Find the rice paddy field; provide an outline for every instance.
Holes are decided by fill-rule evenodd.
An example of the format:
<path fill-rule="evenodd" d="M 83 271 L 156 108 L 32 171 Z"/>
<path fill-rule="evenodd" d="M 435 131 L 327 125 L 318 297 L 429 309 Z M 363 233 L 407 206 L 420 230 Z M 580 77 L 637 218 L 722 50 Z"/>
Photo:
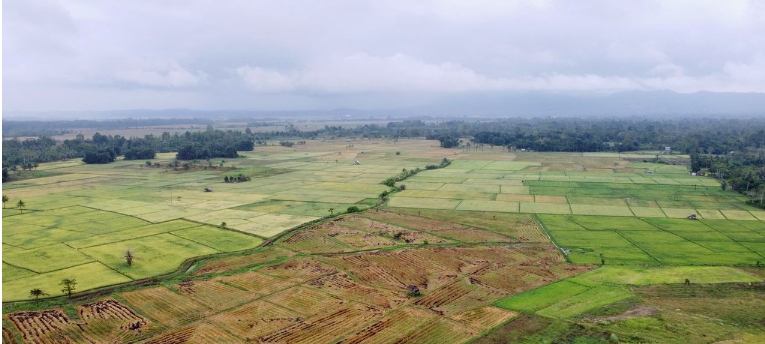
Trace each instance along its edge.
<path fill-rule="evenodd" d="M 765 212 L 748 207 L 736 193 L 724 191 L 714 179 L 689 175 L 685 166 L 650 163 L 644 154 L 578 153 L 539 153 L 442 149 L 435 140 L 315 140 L 295 147 L 263 146 L 222 163 L 225 169 L 166 169 L 174 154 L 159 154 L 161 168 L 149 167 L 142 161 L 120 161 L 105 165 L 85 165 L 76 160 L 41 165 L 42 176 L 3 184 L 3 194 L 12 199 L 3 211 L 3 342 L 14 343 L 495 343 L 756 343 L 765 341 L 765 269 Z M 422 171 L 396 184 L 407 186 L 380 203 L 379 194 L 390 189 L 380 182 L 403 171 L 437 163 L 446 157 L 452 161 L 448 167 Z M 71 300 L 64 298 L 59 283 L 63 278 L 76 278 L 78 294 Z M 241 173 L 252 176 L 251 182 L 225 183 L 222 177 Z M 46 294 L 40 302 L 29 301 L 32 288 L 41 288 Z M 129 249 L 135 258 L 129 267 L 123 254 Z M 27 204 L 23 211 L 11 206 L 21 199 Z M 353 205 L 362 212 L 342 214 Z"/>
<path fill-rule="evenodd" d="M 3 193 L 14 203 L 23 199 L 26 209 L 3 209 L 3 301 L 28 299 L 30 288 L 40 288 L 51 296 L 62 295 L 57 284 L 62 278 L 75 278 L 81 291 L 163 275 L 176 271 L 184 261 L 196 257 L 251 249 L 289 229 L 337 212 L 344 212 L 350 205 L 366 210 L 386 187 L 379 182 L 405 168 L 415 168 L 440 159 L 447 153 L 432 147 L 432 141 L 395 142 L 360 140 L 348 148 L 345 139 L 291 148 L 276 146 L 259 147 L 256 151 L 242 153 L 243 157 L 226 161 L 223 166 L 237 168 L 229 171 L 214 170 L 176 171 L 172 169 L 147 167 L 143 161 L 120 161 L 105 165 L 85 165 L 76 161 L 42 164 L 40 170 L 55 171 L 57 175 L 3 184 Z M 250 182 L 224 183 L 223 176 L 232 173 L 246 173 L 254 176 Z M 165 165 L 173 160 L 174 154 L 162 154 L 153 161 Z M 128 266 L 123 256 L 128 249 L 135 255 L 134 266 Z M 407 154 L 396 157 L 397 144 L 407 146 Z"/>
<path fill-rule="evenodd" d="M 692 214 L 703 219 L 765 220 L 765 211 L 746 205 L 741 196 L 721 190 L 719 183 L 714 179 L 689 175 L 687 168 L 682 165 L 669 165 L 635 161 L 639 155 L 588 153 L 505 153 L 503 158 L 512 161 L 495 161 L 496 153 L 486 152 L 459 152 L 466 156 L 454 155 L 455 161 L 447 168 L 423 172 L 407 180 L 407 189 L 391 199 L 390 205 L 394 207 L 421 207 L 452 210 L 477 210 L 526 213 L 671 218 L 685 218 Z"/>

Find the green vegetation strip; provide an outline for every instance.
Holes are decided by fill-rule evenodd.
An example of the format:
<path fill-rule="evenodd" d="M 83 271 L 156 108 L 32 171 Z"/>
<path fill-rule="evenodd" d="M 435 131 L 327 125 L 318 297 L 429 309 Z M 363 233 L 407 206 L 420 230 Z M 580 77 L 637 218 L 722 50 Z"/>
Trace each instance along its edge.
<path fill-rule="evenodd" d="M 762 278 L 733 267 L 632 267 L 607 266 L 584 273 L 574 277 L 502 299 L 494 303 L 497 307 L 553 318 L 569 318 L 603 306 L 634 297 L 633 293 L 625 286 L 630 285 L 681 284 L 687 281 L 696 284 L 706 284 L 740 282 L 763 282 Z"/>

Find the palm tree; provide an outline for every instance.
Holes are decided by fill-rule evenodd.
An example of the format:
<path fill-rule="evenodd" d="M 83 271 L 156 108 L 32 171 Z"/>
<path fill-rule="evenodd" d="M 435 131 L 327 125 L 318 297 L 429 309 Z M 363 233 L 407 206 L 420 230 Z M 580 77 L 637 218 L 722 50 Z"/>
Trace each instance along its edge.
<path fill-rule="evenodd" d="M 42 289 L 37 288 L 30 290 L 30 296 L 34 297 L 35 301 L 36 302 L 37 302 L 40 296 L 46 295 L 48 295 L 41 290 Z"/>
<path fill-rule="evenodd" d="M 5 205 L 9 200 L 8 196 L 4 195 L 2 195 L 3 210 L 5 207 Z"/>
<path fill-rule="evenodd" d="M 17 206 L 21 213 L 23 213 L 23 210 L 25 206 L 25 204 L 23 200 L 19 200 L 17 203 Z"/>

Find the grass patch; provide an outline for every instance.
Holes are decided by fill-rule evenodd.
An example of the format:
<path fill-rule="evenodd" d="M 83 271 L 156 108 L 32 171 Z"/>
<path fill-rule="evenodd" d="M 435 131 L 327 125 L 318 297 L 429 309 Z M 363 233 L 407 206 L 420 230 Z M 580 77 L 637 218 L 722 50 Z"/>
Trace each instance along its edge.
<path fill-rule="evenodd" d="M 590 289 L 589 287 L 576 283 L 567 280 L 563 280 L 535 289 L 511 296 L 492 303 L 495 305 L 502 308 L 530 313 L 533 313 L 563 300 L 574 296 Z"/>

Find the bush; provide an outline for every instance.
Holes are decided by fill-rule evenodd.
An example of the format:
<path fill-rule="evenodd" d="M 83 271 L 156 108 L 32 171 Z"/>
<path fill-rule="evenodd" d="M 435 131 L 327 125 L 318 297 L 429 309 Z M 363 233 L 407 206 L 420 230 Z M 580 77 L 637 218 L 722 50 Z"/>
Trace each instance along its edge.
<path fill-rule="evenodd" d="M 108 149 L 92 149 L 85 153 L 83 160 L 86 164 L 104 164 L 114 162 L 116 155 L 112 150 Z"/>
<path fill-rule="evenodd" d="M 153 148 L 144 146 L 142 147 L 133 147 L 129 148 L 124 151 L 124 160 L 131 160 L 154 159 L 156 156 L 156 152 Z"/>
<path fill-rule="evenodd" d="M 347 208 L 347 213 L 356 213 L 362 211 L 356 206 L 351 206 Z"/>

